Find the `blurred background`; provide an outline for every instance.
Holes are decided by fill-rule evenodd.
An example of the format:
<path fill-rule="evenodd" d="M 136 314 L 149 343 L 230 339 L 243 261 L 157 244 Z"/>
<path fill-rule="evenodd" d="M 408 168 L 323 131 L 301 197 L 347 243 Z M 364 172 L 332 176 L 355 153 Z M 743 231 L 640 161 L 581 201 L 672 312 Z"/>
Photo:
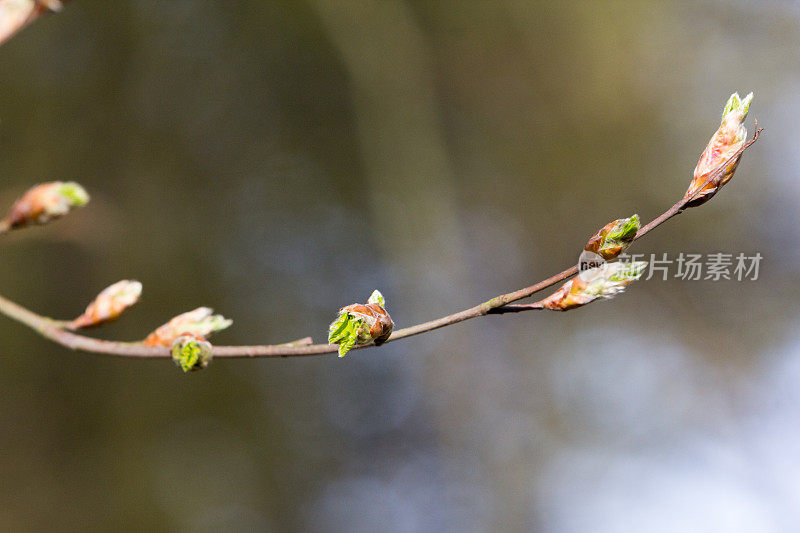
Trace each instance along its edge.
<path fill-rule="evenodd" d="M 207 304 L 236 322 L 213 339 L 218 344 L 277 343 L 311 334 L 320 343 L 337 309 L 382 290 L 398 328 L 439 317 L 540 280 L 575 263 L 585 239 L 610 220 L 637 212 L 647 222 L 678 200 L 731 92 L 756 93 L 750 116 L 767 130 L 746 154 L 733 181 L 707 205 L 687 212 L 638 242 L 631 253 L 762 253 L 757 281 L 640 281 L 619 299 L 567 313 L 529 313 L 482 318 L 340 359 L 218 360 L 206 371 L 185 376 L 167 360 L 141 361 L 73 353 L 0 316 L 0 530 L 305 531 L 782 532 L 800 529 L 800 347 L 797 308 L 800 251 L 797 246 L 800 91 L 800 4 L 796 2 L 521 2 L 328 1 L 72 0 L 61 14 L 42 18 L 0 48 L 0 205 L 7 206 L 30 186 L 43 181 L 75 178 L 94 195 L 91 205 L 60 222 L 4 237 L 0 249 L 0 293 L 50 317 L 73 318 L 100 289 L 119 279 L 139 279 L 145 288 L 142 302 L 100 336 L 136 340 L 177 313 Z"/>

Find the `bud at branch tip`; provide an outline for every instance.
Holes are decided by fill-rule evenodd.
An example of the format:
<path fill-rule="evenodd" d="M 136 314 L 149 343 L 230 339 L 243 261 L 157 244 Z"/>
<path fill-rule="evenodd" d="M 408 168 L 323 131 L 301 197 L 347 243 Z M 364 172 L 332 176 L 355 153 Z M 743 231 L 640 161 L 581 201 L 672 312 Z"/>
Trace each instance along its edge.
<path fill-rule="evenodd" d="M 50 182 L 38 185 L 30 189 L 15 202 L 4 222 L 11 229 L 19 228 L 30 225 L 44 224 L 68 214 L 71 209 L 85 206 L 91 198 L 82 186 L 75 182 Z"/>
<path fill-rule="evenodd" d="M 720 188 L 730 181 L 734 174 L 742 155 L 741 149 L 746 144 L 747 130 L 744 123 L 753 99 L 752 91 L 743 100 L 737 93 L 733 93 L 724 106 L 720 126 L 711 138 L 707 146 L 701 155 L 688 189 L 683 197 L 687 200 L 686 207 L 695 207 L 703 204 L 715 195 Z"/>

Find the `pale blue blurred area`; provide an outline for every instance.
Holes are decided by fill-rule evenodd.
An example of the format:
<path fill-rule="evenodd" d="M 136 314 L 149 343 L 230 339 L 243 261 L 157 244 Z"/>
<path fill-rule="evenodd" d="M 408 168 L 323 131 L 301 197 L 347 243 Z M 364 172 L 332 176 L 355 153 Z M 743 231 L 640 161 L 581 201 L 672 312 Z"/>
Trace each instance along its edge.
<path fill-rule="evenodd" d="M 306 531 L 781 532 L 800 530 L 800 426 L 799 247 L 800 4 L 796 2 L 590 2 L 248 1 L 177 0 L 116 3 L 72 0 L 61 14 L 41 19 L 0 48 L 0 205 L 7 206 L 34 182 L 78 179 L 94 196 L 88 207 L 52 225 L 9 235 L 0 247 L 0 293 L 43 313 L 64 318 L 78 314 L 97 291 L 122 278 L 142 280 L 145 297 L 121 320 L 97 333 L 115 339 L 137 339 L 177 313 L 207 304 L 236 322 L 211 340 L 224 345 L 283 342 L 308 335 L 321 342 L 337 309 L 382 290 L 398 328 L 432 319 L 532 283 L 574 264 L 585 240 L 607 221 L 637 213 L 647 222 L 678 200 L 731 92 L 756 93 L 751 115 L 766 132 L 744 156 L 733 181 L 709 203 L 659 227 L 630 252 L 763 254 L 758 281 L 640 281 L 616 300 L 569 312 L 490 316 L 341 358 L 215 361 L 205 372 L 185 376 L 168 361 L 133 361 L 72 353 L 3 318 L 0 322 L 0 530 Z"/>

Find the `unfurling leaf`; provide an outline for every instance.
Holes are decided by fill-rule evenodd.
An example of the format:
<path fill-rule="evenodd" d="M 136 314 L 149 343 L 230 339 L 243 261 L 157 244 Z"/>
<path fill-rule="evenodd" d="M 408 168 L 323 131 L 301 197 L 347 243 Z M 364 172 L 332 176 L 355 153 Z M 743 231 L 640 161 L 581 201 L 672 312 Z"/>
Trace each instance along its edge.
<path fill-rule="evenodd" d="M 142 285 L 139 281 L 123 280 L 112 285 L 103 290 L 87 307 L 84 313 L 68 324 L 69 329 L 77 329 L 95 326 L 118 318 L 123 311 L 138 302 L 142 291 Z"/>
<path fill-rule="evenodd" d="M 582 272 L 580 276 L 568 281 L 554 293 L 540 302 L 542 308 L 559 311 L 567 311 L 587 304 L 599 298 L 608 299 L 624 291 L 625 287 L 633 281 L 640 278 L 648 262 L 638 261 L 633 263 L 621 262 L 606 264 L 601 267 Z"/>
<path fill-rule="evenodd" d="M 385 305 L 385 299 L 380 291 L 374 290 L 368 300 L 368 304 L 376 304 L 382 307 L 386 306 Z"/>
<path fill-rule="evenodd" d="M 177 337 L 187 334 L 199 337 L 205 337 L 216 331 L 222 330 L 232 325 L 232 320 L 227 319 L 220 315 L 214 315 L 211 308 L 201 307 L 177 316 L 151 333 L 143 342 L 146 346 L 170 346 Z"/>
<path fill-rule="evenodd" d="M 584 250 L 600 255 L 604 260 L 613 260 L 626 250 L 633 241 L 640 226 L 639 216 L 635 214 L 628 218 L 615 220 L 609 223 L 602 228 L 593 236 L 589 240 L 585 246 Z"/>
<path fill-rule="evenodd" d="M 687 203 L 687 207 L 693 207 L 701 205 L 710 199 L 723 186 L 732 178 L 742 155 L 739 151 L 744 145 L 747 137 L 747 130 L 743 124 L 754 96 L 752 92 L 742 100 L 737 93 L 732 94 L 725 106 L 723 111 L 721 124 L 704 150 L 694 171 L 692 180 L 684 198 L 689 198 L 695 195 L 693 199 Z"/>
<path fill-rule="evenodd" d="M 185 372 L 200 370 L 207 367 L 211 361 L 212 357 L 212 347 L 210 343 L 201 336 L 197 336 L 189 334 L 178 336 L 171 344 L 171 355 L 173 362 Z"/>
<path fill-rule="evenodd" d="M 15 202 L 4 222 L 9 228 L 13 229 L 36 224 L 44 224 L 65 215 L 73 208 L 82 207 L 87 204 L 90 198 L 84 188 L 75 182 L 50 182 L 34 186 Z"/>
<path fill-rule="evenodd" d="M 354 304 L 341 308 L 337 317 L 330 326 L 328 340 L 329 344 L 338 344 L 339 357 L 343 357 L 355 346 L 364 345 L 373 342 L 377 346 L 382 344 L 390 337 L 394 324 L 388 312 L 384 309 L 385 301 L 380 292 L 376 290 L 370 297 L 367 304 Z"/>

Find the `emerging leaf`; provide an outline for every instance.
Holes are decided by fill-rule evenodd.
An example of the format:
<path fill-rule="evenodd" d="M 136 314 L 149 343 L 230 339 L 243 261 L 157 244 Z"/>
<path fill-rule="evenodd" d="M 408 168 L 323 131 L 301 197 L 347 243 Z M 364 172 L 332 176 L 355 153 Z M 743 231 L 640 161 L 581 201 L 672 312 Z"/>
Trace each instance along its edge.
<path fill-rule="evenodd" d="M 329 328 L 328 343 L 338 345 L 339 357 L 344 357 L 353 347 L 368 344 L 372 342 L 377 346 L 383 344 L 389 337 L 394 326 L 390 316 L 384 308 L 385 301 L 380 292 L 376 290 L 371 296 L 367 304 L 354 304 L 341 308 L 337 317 Z"/>
<path fill-rule="evenodd" d="M 585 246 L 584 250 L 598 254 L 605 260 L 613 260 L 626 250 L 633 241 L 640 227 L 639 215 L 635 214 L 630 217 L 623 219 L 618 219 L 609 223 L 602 228 L 593 236 L 589 240 Z"/>
<path fill-rule="evenodd" d="M 372 341 L 372 337 L 369 333 L 370 328 L 363 319 L 359 318 L 347 312 L 340 312 L 337 318 L 330 326 L 328 340 L 329 344 L 338 344 L 339 357 L 344 357 L 353 346 L 360 344 L 366 344 Z"/>
<path fill-rule="evenodd" d="M 212 357 L 212 345 L 202 337 L 188 334 L 177 337 L 171 344 L 171 356 L 176 365 L 180 367 L 184 372 L 195 371 L 200 370 L 207 367 L 211 361 Z"/>
<path fill-rule="evenodd" d="M 374 290 L 368 300 L 368 304 L 376 304 L 382 307 L 386 306 L 385 305 L 385 300 L 383 296 L 380 291 Z"/>

